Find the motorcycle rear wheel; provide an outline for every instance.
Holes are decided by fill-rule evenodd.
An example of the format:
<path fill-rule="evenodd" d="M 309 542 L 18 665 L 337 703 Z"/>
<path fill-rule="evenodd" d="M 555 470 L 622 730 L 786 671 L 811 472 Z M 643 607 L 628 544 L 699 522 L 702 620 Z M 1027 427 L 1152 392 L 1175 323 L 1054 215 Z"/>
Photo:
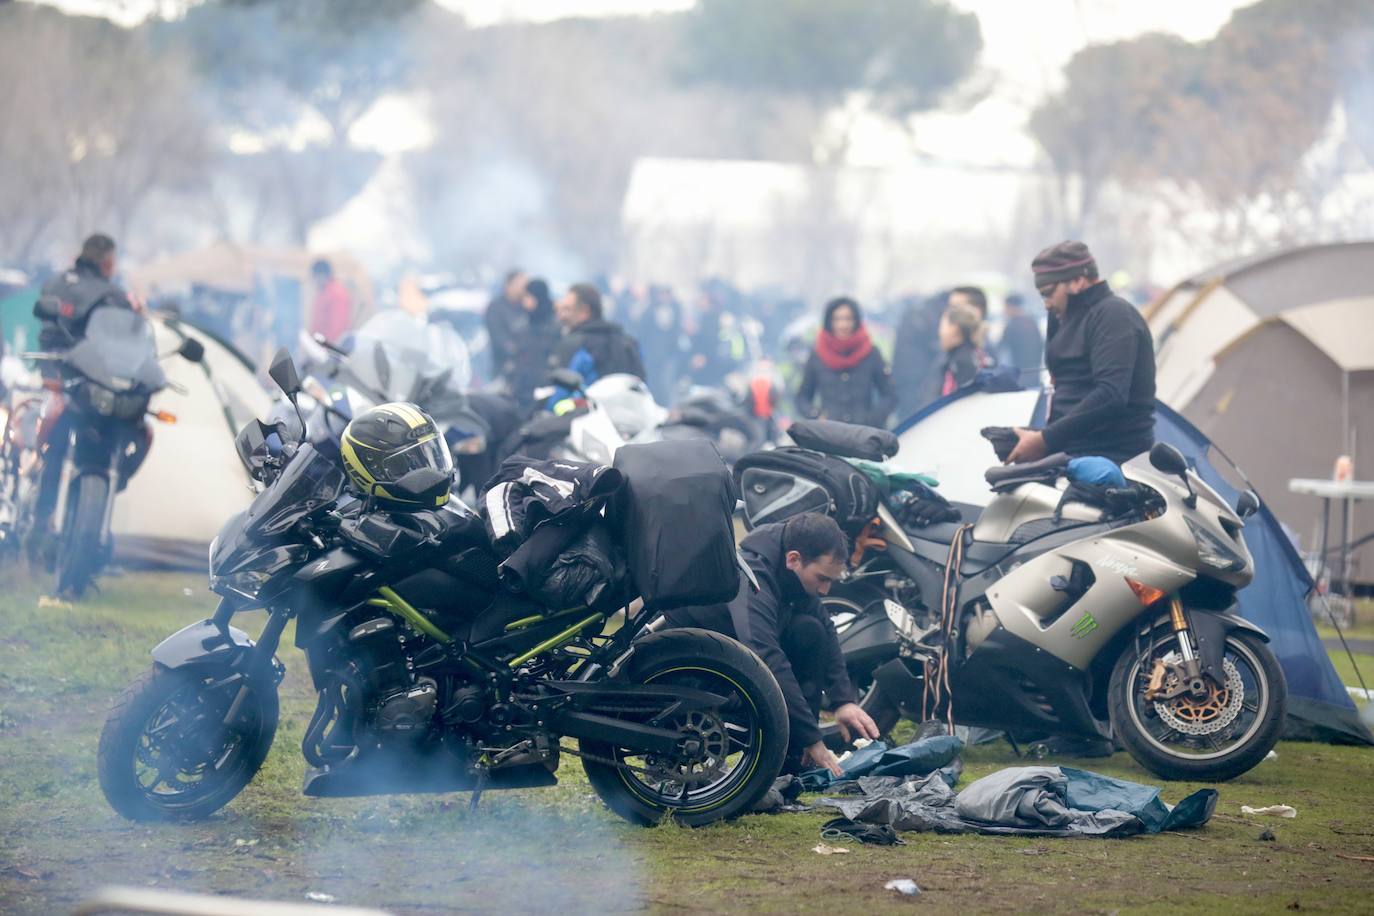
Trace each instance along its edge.
<path fill-rule="evenodd" d="M 232 733 L 220 721 L 238 691 L 233 683 L 210 693 L 205 689 L 223 676 L 223 672 L 179 672 L 155 665 L 127 687 L 114 704 L 99 738 L 97 765 L 100 787 L 111 806 L 122 816 L 135 821 L 202 820 L 229 802 L 250 782 L 263 763 L 275 737 L 279 714 L 277 690 L 251 688 Z"/>
<path fill-rule="evenodd" d="M 1138 654 L 1134 645 L 1128 645 L 1113 668 L 1108 699 L 1114 733 L 1134 759 L 1155 775 L 1171 780 L 1224 781 L 1243 774 L 1260 762 L 1279 740 L 1285 720 L 1287 691 L 1282 667 L 1266 643 L 1254 634 L 1238 631 L 1227 634 L 1223 665 L 1228 684 L 1212 687 L 1213 695 L 1205 702 L 1186 697 L 1163 703 L 1149 703 L 1142 694 L 1154 660 L 1176 643 L 1174 633 L 1162 629 L 1151 636 L 1146 652 Z"/>
<path fill-rule="evenodd" d="M 732 639 L 704 630 L 685 628 L 663 631 L 642 639 L 621 677 L 631 683 L 687 686 L 729 696 L 732 701 L 720 712 L 718 723 L 694 713 L 700 720 L 677 726 L 699 732 L 708 747 L 718 740 L 722 751 L 710 760 L 720 778 L 694 788 L 692 783 L 632 770 L 668 767 L 636 751 L 600 742 L 582 741 L 580 751 L 592 758 L 581 761 L 592 787 L 611 810 L 633 823 L 651 827 L 669 816 L 684 826 L 700 826 L 748 813 L 769 789 L 785 758 L 788 742 L 788 721 L 784 699 L 774 676 L 757 656 Z"/>

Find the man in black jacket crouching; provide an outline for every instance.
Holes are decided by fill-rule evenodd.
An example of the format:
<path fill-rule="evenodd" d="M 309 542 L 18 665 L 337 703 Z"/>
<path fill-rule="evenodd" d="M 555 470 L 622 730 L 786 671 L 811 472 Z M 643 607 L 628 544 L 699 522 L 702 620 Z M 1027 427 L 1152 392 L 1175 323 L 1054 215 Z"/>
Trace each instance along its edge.
<path fill-rule="evenodd" d="M 824 744 L 818 724 L 823 692 L 829 701 L 843 736 L 876 739 L 880 734 L 873 720 L 856 702 L 857 696 L 847 675 L 836 632 L 819 600 L 846 568 L 847 538 L 832 518 L 808 512 L 776 524 L 761 526 L 741 541 L 741 552 L 760 584 L 756 593 L 746 581 L 738 597 L 728 605 L 688 608 L 667 612 L 669 625 L 700 627 L 731 635 L 758 654 L 773 673 L 782 690 L 788 711 L 790 728 L 789 753 L 782 772 L 796 772 L 803 768 L 824 767 L 837 776 L 842 774 L 836 756 Z"/>

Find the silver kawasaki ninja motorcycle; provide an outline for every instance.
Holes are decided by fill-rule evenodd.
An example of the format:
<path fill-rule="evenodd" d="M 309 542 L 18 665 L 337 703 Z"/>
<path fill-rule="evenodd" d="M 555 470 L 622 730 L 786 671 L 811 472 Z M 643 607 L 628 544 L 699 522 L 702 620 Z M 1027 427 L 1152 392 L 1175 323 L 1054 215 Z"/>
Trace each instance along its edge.
<path fill-rule="evenodd" d="M 846 525 L 857 546 L 852 571 L 827 599 L 851 676 L 863 693 L 862 703 L 885 732 L 904 716 L 1010 731 L 1118 740 L 1145 768 L 1166 779 L 1213 780 L 1231 779 L 1256 765 L 1277 742 L 1285 719 L 1286 684 L 1265 632 L 1236 614 L 1235 593 L 1253 579 L 1253 563 L 1242 534 L 1244 519 L 1258 510 L 1258 497 L 1247 491 L 1233 508 L 1188 468 L 1180 452 L 1164 443 L 1123 466 L 1126 488 L 1082 488 L 1066 481 L 1068 457 L 1060 454 L 1029 465 L 993 468 L 985 476 L 996 495 L 986 508 L 968 510 L 959 522 L 903 525 L 890 499 L 875 496 L 866 522 L 859 488 L 868 477 L 844 477 L 853 465 L 827 452 L 825 442 L 807 441 L 811 447 L 754 454 L 736 466 L 749 527 L 782 519 L 801 511 L 829 511 Z"/>

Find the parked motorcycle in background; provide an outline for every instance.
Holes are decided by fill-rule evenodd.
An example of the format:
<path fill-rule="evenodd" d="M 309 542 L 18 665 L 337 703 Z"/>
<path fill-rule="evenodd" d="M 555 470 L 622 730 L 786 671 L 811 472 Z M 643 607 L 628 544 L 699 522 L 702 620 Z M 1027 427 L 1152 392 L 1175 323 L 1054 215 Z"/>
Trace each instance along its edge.
<path fill-rule="evenodd" d="M 174 414 L 148 409 L 153 396 L 170 385 L 160 365 L 153 330 L 143 315 L 125 308 L 105 307 L 91 312 L 83 338 L 63 353 L 26 353 L 23 358 L 61 364 L 64 412 L 70 413 L 70 435 L 62 478 L 66 483 L 54 516 L 58 520 L 53 561 L 58 596 L 75 599 L 82 596 L 108 562 L 112 551 L 110 528 L 114 499 L 141 464 L 153 440 L 145 418 L 175 423 Z M 3 437 L 3 483 L 0 494 L 7 507 L 0 514 L 9 520 L 3 540 L 14 543 L 29 537 L 42 467 L 39 428 L 53 419 L 45 415 L 50 402 L 40 397 L 25 397 L 7 413 Z M 196 363 L 204 357 L 200 342 L 186 338 L 175 353 Z"/>
<path fill-rule="evenodd" d="M 434 418 L 460 467 L 459 485 L 480 486 L 494 469 L 490 452 L 495 448 L 499 424 L 486 397 L 466 393 L 472 377 L 468 349 L 449 323 L 427 321 L 398 309 L 375 314 L 356 331 L 348 347 L 315 336 L 303 342 L 311 372 L 304 379 L 300 402 L 308 424 L 326 415 L 314 412 L 317 404 L 347 405 L 353 414 L 382 403 L 401 401 L 417 404 Z M 289 401 L 279 397 L 270 419 L 292 426 L 298 422 Z"/>
<path fill-rule="evenodd" d="M 986 476 L 996 496 L 975 518 L 926 524 L 899 522 L 894 499 L 881 497 L 870 476 L 840 455 L 880 461 L 896 453 L 896 437 L 871 429 L 892 444 L 878 453 L 855 454 L 853 436 L 831 424 L 814 430 L 797 423 L 811 448 L 786 448 L 747 457 L 735 466 L 749 527 L 813 510 L 834 514 L 855 540 L 857 563 L 825 600 L 863 705 L 885 733 L 903 716 L 1016 732 L 1119 740 L 1138 762 L 1164 779 L 1231 779 L 1259 763 L 1280 737 L 1287 705 L 1284 675 L 1263 631 L 1235 613 L 1235 593 L 1253 579 L 1253 564 L 1242 534 L 1244 519 L 1258 510 L 1258 499 L 1247 491 L 1233 508 L 1193 473 L 1177 450 L 1165 444 L 1123 466 L 1126 487 L 1091 490 L 1069 484 L 1067 455 L 1053 456 L 1035 464 L 992 468 Z"/>

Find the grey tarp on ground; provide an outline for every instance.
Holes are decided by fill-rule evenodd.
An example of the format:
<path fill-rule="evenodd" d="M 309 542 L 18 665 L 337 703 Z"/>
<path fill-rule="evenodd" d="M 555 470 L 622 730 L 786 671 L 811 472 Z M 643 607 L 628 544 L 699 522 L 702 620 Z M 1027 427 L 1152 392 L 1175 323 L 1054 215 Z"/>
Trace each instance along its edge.
<path fill-rule="evenodd" d="M 834 808 L 850 820 L 890 825 L 898 830 L 1051 836 L 1120 836 L 1199 826 L 1209 819 L 1215 807 L 1217 792 L 1209 788 L 1195 792 L 1172 809 L 1159 798 L 1159 789 L 1068 767 L 1021 767 L 1004 769 L 974 782 L 957 794 L 936 774 L 918 778 L 866 777 L 856 782 L 863 795 L 821 798 L 816 805 Z"/>

